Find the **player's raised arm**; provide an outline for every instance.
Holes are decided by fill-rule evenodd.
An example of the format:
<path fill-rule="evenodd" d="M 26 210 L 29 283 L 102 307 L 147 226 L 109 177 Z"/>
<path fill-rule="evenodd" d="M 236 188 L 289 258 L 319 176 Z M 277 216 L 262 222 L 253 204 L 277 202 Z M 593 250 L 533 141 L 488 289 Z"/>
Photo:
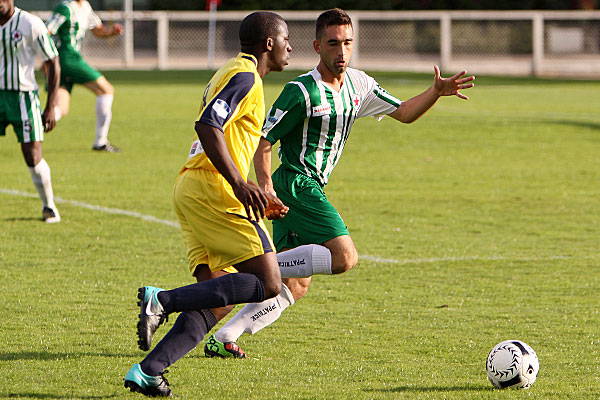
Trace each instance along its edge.
<path fill-rule="evenodd" d="M 433 84 L 424 92 L 404 102 L 393 112 L 389 115 L 393 118 L 402 122 L 407 123 L 413 122 L 417 119 L 433 106 L 440 97 L 454 95 L 465 100 L 469 98 L 458 91 L 475 86 L 472 82 L 475 78 L 474 76 L 464 77 L 466 71 L 462 71 L 449 78 L 442 78 L 438 66 L 434 66 L 435 75 Z"/>
<path fill-rule="evenodd" d="M 116 23 L 110 26 L 106 26 L 108 25 L 101 24 L 97 26 L 91 30 L 93 34 L 97 37 L 107 37 L 120 35 L 124 32 L 123 27 L 121 24 Z"/>

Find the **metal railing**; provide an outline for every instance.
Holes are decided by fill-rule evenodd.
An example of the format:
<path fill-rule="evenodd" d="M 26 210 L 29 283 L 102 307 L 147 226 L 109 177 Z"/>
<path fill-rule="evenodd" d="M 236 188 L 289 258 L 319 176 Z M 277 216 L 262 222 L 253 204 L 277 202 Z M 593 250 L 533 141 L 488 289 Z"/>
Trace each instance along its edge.
<path fill-rule="evenodd" d="M 512 75 L 571 75 L 600 76 L 600 11 L 422 11 L 412 12 L 380 11 L 351 11 L 355 32 L 355 46 L 352 65 L 360 69 L 378 70 L 431 71 L 433 63 L 448 71 L 465 68 L 474 73 Z M 240 22 L 249 12 L 217 12 L 213 30 L 210 30 L 210 12 L 97 12 L 105 23 L 119 22 L 127 27 L 124 36 L 100 39 L 87 35 L 83 53 L 91 64 L 102 69 L 214 69 L 239 51 L 237 31 Z M 314 36 L 314 24 L 319 11 L 283 11 L 279 12 L 288 22 L 293 52 L 290 68 L 305 69 L 314 67 L 319 60 L 312 47 Z M 50 16 L 50 12 L 38 12 L 44 20 Z"/>

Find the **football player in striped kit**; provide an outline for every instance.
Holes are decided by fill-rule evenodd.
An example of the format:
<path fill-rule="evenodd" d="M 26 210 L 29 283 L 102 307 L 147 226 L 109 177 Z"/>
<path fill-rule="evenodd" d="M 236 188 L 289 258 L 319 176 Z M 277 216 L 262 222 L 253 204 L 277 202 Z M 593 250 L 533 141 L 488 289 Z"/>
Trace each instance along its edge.
<path fill-rule="evenodd" d="M 74 84 L 81 84 L 96 94 L 96 115 L 95 138 L 92 149 L 97 151 L 110 152 L 120 152 L 120 149 L 112 145 L 108 140 L 108 134 L 112 116 L 112 105 L 114 97 L 114 88 L 106 78 L 97 70 L 88 65 L 80 54 L 81 46 L 87 30 L 91 31 L 95 36 L 104 38 L 123 34 L 123 28 L 119 23 L 111 26 L 104 25 L 100 19 L 95 13 L 87 0 L 63 0 L 54 10 L 50 18 L 46 23 L 48 30 L 53 36 L 59 51 L 59 56 L 61 68 L 60 85 L 55 112 L 58 120 L 69 112 L 70 96 Z"/>
<path fill-rule="evenodd" d="M 359 118 L 371 116 L 380 121 L 386 114 L 402 123 L 411 123 L 420 117 L 442 96 L 455 96 L 468 99 L 458 91 L 473 86 L 474 77 L 464 77 L 466 70 L 446 79 L 441 78 L 439 68 L 435 66 L 434 82 L 426 91 L 406 101 L 401 101 L 379 86 L 374 79 L 362 71 L 347 67 L 352 54 L 354 38 L 352 20 L 341 8 L 324 11 L 317 19 L 314 47 L 321 60 L 315 69 L 298 77 L 286 85 L 268 113 L 254 161 L 259 186 L 266 191 L 277 195 L 289 209 L 285 218 L 273 221 L 273 237 L 284 284 L 279 295 L 262 303 L 248 304 L 215 334 L 208 339 L 204 349 L 207 356 L 231 357 L 246 357 L 235 341 L 244 333 L 254 333 L 275 321 L 284 309 L 306 295 L 313 274 L 338 274 L 350 270 L 358 262 L 358 255 L 347 228 L 338 212 L 328 200 L 323 190 L 343 151 L 354 121 Z M 280 142 L 279 155 L 282 165 L 271 175 L 271 150 L 276 141 Z"/>
<path fill-rule="evenodd" d="M 0 136 L 4 136 L 6 127 L 12 124 L 20 144 L 25 161 L 30 171 L 31 177 L 42 202 L 42 216 L 46 223 L 55 223 L 60 221 L 60 216 L 54 202 L 50 167 L 42 156 L 42 145 L 44 133 L 53 129 L 56 122 L 54 112 L 60 70 L 57 51 L 42 20 L 35 16 L 14 6 L 14 0 L 0 0 L 0 23 L 1 33 L 0 56 Z M 34 74 L 36 54 L 42 58 L 47 72 L 48 96 L 45 109 L 42 111 L 38 93 L 38 87 Z"/>

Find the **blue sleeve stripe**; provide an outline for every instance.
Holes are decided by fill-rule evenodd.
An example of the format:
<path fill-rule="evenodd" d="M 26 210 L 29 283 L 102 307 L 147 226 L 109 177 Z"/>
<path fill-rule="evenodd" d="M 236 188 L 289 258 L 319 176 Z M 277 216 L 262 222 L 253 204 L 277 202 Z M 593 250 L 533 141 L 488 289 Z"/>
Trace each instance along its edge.
<path fill-rule="evenodd" d="M 254 73 L 250 72 L 239 72 L 231 78 L 227 84 L 210 102 L 204 109 L 199 121 L 219 129 L 223 130 L 224 125 L 228 122 L 238 105 L 248 94 L 254 85 L 255 81 Z"/>

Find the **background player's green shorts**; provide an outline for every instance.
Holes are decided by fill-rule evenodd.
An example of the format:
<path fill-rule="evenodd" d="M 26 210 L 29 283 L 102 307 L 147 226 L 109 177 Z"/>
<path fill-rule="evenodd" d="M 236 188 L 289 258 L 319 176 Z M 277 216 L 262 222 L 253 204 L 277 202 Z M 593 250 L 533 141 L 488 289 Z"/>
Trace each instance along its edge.
<path fill-rule="evenodd" d="M 79 53 L 66 51 L 59 53 L 59 57 L 61 70 L 60 86 L 65 87 L 70 93 L 74 84 L 81 84 L 94 81 L 103 75 L 99 71 L 91 67 L 87 64 Z"/>
<path fill-rule="evenodd" d="M 13 125 L 19 143 L 28 143 L 36 141 L 43 141 L 44 137 L 44 129 L 42 119 L 42 111 L 37 91 L 27 92 L 0 90 L 0 137 L 6 134 L 6 128 L 9 124 Z"/>
<path fill-rule="evenodd" d="M 321 244 L 331 239 L 344 235 L 349 235 L 348 229 L 337 211 L 328 200 L 321 186 L 312 178 L 302 175 L 280 166 L 273 174 L 273 185 L 278 197 L 289 207 L 289 211 L 283 219 L 273 221 L 273 237 L 276 248 L 279 252 L 282 248 L 292 248 L 306 244 Z"/>

